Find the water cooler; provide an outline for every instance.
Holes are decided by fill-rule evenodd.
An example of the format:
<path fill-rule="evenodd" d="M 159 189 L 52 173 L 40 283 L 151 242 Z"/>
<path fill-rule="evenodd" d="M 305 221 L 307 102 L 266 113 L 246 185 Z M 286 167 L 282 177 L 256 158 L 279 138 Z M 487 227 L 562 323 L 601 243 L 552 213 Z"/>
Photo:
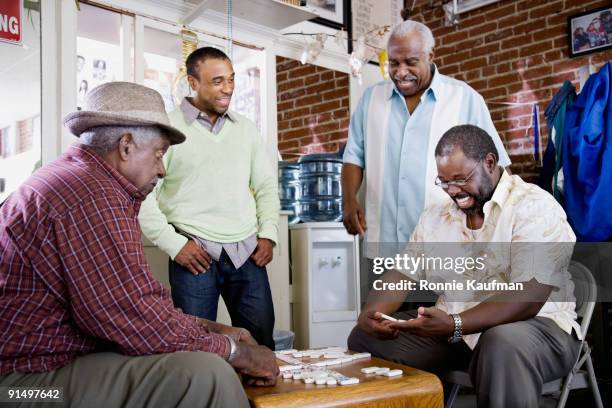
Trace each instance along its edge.
<path fill-rule="evenodd" d="M 294 347 L 300 349 L 345 345 L 348 336 L 356 323 L 360 309 L 359 286 L 359 270 L 358 237 L 347 234 L 342 222 L 309 222 L 290 226 L 293 299 L 292 311 L 293 327 L 296 334 Z"/>

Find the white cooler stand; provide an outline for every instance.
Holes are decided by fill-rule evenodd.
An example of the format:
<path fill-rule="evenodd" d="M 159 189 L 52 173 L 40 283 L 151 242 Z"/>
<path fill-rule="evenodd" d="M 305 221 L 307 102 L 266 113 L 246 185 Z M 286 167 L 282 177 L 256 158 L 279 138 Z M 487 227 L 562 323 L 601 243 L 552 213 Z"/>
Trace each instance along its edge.
<path fill-rule="evenodd" d="M 290 225 L 292 268 L 293 307 L 292 312 L 295 341 L 294 348 L 303 349 L 333 346 L 345 346 L 348 336 L 355 325 L 360 311 L 359 280 L 359 247 L 358 236 L 349 235 L 341 222 L 313 222 Z"/>

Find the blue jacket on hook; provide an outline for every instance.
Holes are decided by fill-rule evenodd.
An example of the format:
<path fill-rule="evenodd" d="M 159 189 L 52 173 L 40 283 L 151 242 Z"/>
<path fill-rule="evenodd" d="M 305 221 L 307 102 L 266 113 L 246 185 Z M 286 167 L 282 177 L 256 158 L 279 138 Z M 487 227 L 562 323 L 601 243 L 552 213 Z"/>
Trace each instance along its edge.
<path fill-rule="evenodd" d="M 563 153 L 564 191 L 566 212 L 579 241 L 601 241 L 612 238 L 612 127 L 612 62 L 608 62 L 595 74 L 589 78 L 574 103 L 567 109 L 565 127 L 565 139 L 562 147 Z"/>

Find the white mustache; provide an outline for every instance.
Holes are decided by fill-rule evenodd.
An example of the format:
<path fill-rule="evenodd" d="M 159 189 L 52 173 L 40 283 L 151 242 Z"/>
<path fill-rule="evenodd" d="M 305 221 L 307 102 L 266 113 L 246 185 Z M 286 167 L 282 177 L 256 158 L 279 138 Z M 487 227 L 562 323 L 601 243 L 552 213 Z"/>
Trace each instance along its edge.
<path fill-rule="evenodd" d="M 158 183 L 159 179 L 159 177 L 156 177 L 151 180 L 151 184 L 156 185 Z"/>
<path fill-rule="evenodd" d="M 417 77 L 412 75 L 407 75 L 403 77 L 401 77 L 398 75 L 397 75 L 392 78 L 397 81 L 402 81 L 417 80 Z"/>

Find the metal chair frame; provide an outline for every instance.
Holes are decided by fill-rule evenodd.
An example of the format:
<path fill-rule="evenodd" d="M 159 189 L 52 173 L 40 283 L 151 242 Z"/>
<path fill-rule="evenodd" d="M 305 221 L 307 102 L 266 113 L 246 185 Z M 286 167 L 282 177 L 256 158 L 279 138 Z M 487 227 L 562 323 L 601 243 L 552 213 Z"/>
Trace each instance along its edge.
<path fill-rule="evenodd" d="M 542 395 L 559 395 L 558 408 L 564 408 L 571 390 L 576 389 L 591 388 L 596 408 L 603 408 L 603 404 L 597 383 L 591 356 L 591 350 L 586 340 L 587 333 L 591 320 L 597 296 L 597 288 L 595 280 L 589 270 L 582 264 L 576 261 L 571 261 L 568 270 L 571 274 L 574 285 L 574 293 L 576 300 L 576 312 L 581 321 L 582 339 L 577 359 L 569 373 L 564 377 L 543 384 Z M 445 404 L 447 408 L 451 408 L 461 387 L 472 387 L 471 381 L 468 372 L 456 370 L 446 373 L 442 379 L 454 385 Z M 586 371 L 582 368 L 586 365 Z"/>

